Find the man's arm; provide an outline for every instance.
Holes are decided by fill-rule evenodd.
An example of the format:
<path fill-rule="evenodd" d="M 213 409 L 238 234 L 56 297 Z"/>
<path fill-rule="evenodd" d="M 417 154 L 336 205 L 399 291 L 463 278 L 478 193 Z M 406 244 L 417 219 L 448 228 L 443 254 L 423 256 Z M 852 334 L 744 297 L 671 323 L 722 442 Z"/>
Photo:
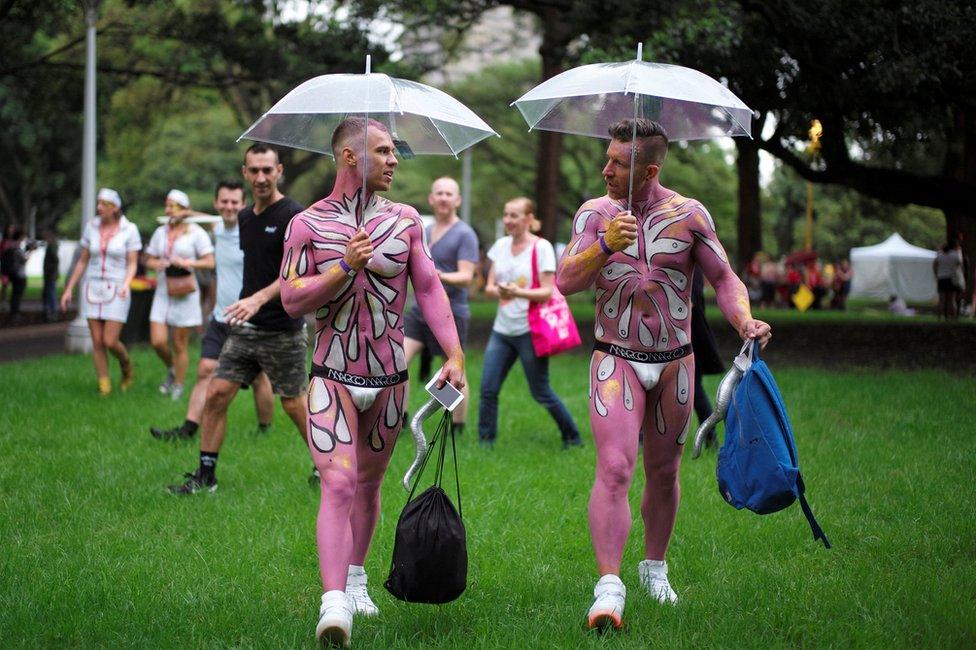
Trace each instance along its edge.
<path fill-rule="evenodd" d="M 726 319 L 736 330 L 742 339 L 759 339 L 764 347 L 771 337 L 771 329 L 769 325 L 753 318 L 746 287 L 732 269 L 724 249 L 716 234 L 709 217 L 703 208 L 699 208 L 691 218 L 690 230 L 694 240 L 692 252 L 694 260 L 702 269 L 705 276 L 716 290 L 717 302 L 719 307 Z"/>
<path fill-rule="evenodd" d="M 625 249 L 635 242 L 637 237 L 637 225 L 636 218 L 628 212 L 621 213 L 608 222 L 601 213 L 591 209 L 584 203 L 574 219 L 574 232 L 578 233 L 571 240 L 558 267 L 556 275 L 556 285 L 565 296 L 576 293 L 592 286 L 609 257 L 614 253 Z M 598 231 L 603 228 L 606 223 L 606 232 L 601 236 Z"/>
<path fill-rule="evenodd" d="M 416 299 L 427 323 L 446 356 L 447 360 L 439 376 L 438 387 L 448 382 L 460 389 L 464 384 L 464 359 L 448 297 L 439 279 L 432 259 L 425 248 L 423 240 L 423 230 L 418 217 L 414 216 L 415 224 L 407 230 L 411 238 L 408 268 Z"/>
<path fill-rule="evenodd" d="M 442 283 L 454 286 L 458 286 L 465 287 L 471 284 L 474 276 L 475 263 L 464 260 L 457 260 L 458 270 L 453 272 L 437 272 L 438 276 Z"/>
<path fill-rule="evenodd" d="M 331 250 L 322 251 L 329 256 L 322 263 L 328 267 L 320 274 L 312 256 L 311 230 L 300 216 L 295 216 L 288 229 L 289 235 L 284 244 L 284 252 L 279 280 L 274 283 L 276 291 L 280 291 L 281 299 L 285 311 L 292 317 L 298 317 L 314 311 L 331 301 L 344 290 L 351 280 L 349 272 L 357 273 L 363 269 L 372 254 L 372 247 L 368 235 L 361 229 L 350 239 L 344 254 Z"/>
<path fill-rule="evenodd" d="M 279 283 L 276 279 L 272 283 L 248 297 L 240 299 L 227 307 L 225 311 L 229 324 L 234 325 L 242 324 L 250 320 L 259 310 L 266 303 L 279 295 Z"/>

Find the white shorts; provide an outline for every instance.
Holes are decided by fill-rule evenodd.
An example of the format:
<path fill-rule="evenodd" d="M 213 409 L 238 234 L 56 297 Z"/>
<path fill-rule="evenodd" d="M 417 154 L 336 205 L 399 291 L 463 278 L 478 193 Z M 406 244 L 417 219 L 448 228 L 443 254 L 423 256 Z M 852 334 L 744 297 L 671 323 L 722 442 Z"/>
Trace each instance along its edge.
<path fill-rule="evenodd" d="M 124 323 L 127 321 L 131 298 L 131 293 L 124 298 L 118 296 L 119 283 L 115 280 L 97 279 L 87 279 L 82 283 L 80 300 L 82 317 L 88 319 L 112 321 Z"/>
<path fill-rule="evenodd" d="M 175 327 L 195 327 L 202 324 L 202 311 L 200 303 L 200 294 L 198 290 L 184 296 L 174 297 L 168 296 L 165 281 L 157 283 L 150 314 L 150 321 Z"/>

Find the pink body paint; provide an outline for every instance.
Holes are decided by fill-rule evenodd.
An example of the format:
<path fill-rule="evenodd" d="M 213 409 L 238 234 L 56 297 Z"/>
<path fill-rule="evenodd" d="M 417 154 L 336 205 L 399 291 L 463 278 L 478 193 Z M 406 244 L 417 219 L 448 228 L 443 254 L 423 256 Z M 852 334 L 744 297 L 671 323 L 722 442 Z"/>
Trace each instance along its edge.
<path fill-rule="evenodd" d="M 356 233 L 360 178 L 342 173 L 333 193 L 293 218 L 286 234 L 281 276 L 281 300 L 287 312 L 294 316 L 315 312 L 316 320 L 313 365 L 345 375 L 346 383 L 315 375 L 309 386 L 308 441 L 312 458 L 321 475 L 321 500 L 317 523 L 319 561 L 324 590 L 344 590 L 348 564 L 363 565 L 379 514 L 380 486 L 401 424 L 404 389 L 400 373 L 406 373 L 402 324 L 408 276 L 417 300 L 439 344 L 449 354 L 461 350 L 447 296 L 437 276 L 418 215 L 414 208 L 368 193 L 362 224 L 375 249 L 367 266 L 350 278 L 339 266 L 350 238 Z M 386 382 L 371 386 L 366 378 L 386 377 Z"/>
<path fill-rule="evenodd" d="M 596 285 L 596 340 L 643 352 L 674 350 L 690 342 L 690 313 L 691 273 L 697 263 L 715 288 L 721 310 L 736 328 L 750 315 L 746 289 L 731 268 L 707 210 L 698 202 L 656 185 L 645 201 L 635 196 L 633 211 L 638 223 L 637 240 L 625 250 L 606 256 L 601 250 L 598 237 L 624 205 L 606 196 L 584 203 L 574 219 L 573 235 L 557 271 L 556 284 L 565 295 Z M 617 574 L 632 519 L 627 494 L 636 463 L 639 431 L 644 432 L 644 467 L 647 478 L 641 508 L 645 529 L 645 558 L 663 560 L 675 522 L 679 498 L 678 471 L 693 402 L 694 357 L 690 355 L 663 363 L 637 363 L 595 350 L 591 358 L 590 418 L 597 450 L 596 475 L 589 504 L 589 522 L 599 572 Z"/>

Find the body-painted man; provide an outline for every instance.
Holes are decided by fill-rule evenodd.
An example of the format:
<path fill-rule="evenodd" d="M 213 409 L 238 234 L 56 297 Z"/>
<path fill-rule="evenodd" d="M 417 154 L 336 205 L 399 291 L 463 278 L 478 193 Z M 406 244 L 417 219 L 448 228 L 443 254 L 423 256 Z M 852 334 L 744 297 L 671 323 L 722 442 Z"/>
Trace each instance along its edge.
<path fill-rule="evenodd" d="M 365 119 L 349 118 L 337 127 L 331 144 L 338 168 L 333 193 L 294 218 L 287 231 L 281 274 L 281 295 L 286 310 L 293 315 L 315 312 L 316 328 L 308 402 L 308 441 L 313 460 L 321 475 L 321 500 L 317 523 L 317 539 L 324 592 L 316 634 L 324 642 L 349 643 L 353 612 L 374 615 L 378 611 L 368 595 L 363 565 L 379 514 L 381 483 L 401 424 L 406 373 L 402 324 L 408 276 L 425 318 L 448 359 L 439 377 L 459 387 L 463 386 L 463 357 L 448 300 L 425 242 L 421 219 L 413 208 L 387 200 L 374 193 L 389 190 L 397 162 L 390 134 L 381 123 L 370 120 L 364 153 Z M 365 170 L 365 200 L 361 203 Z"/>
<path fill-rule="evenodd" d="M 678 470 L 693 403 L 694 358 L 690 343 L 690 297 L 693 266 L 697 263 L 715 289 L 722 313 L 743 338 L 769 340 L 770 326 L 752 318 L 746 289 L 731 268 L 708 211 L 697 201 L 683 197 L 661 185 L 659 175 L 667 150 L 667 137 L 658 123 L 638 119 L 631 210 L 625 211 L 631 167 L 632 121 L 626 119 L 610 128 L 611 140 L 603 173 L 608 193 L 581 206 L 574 220 L 573 235 L 557 271 L 557 285 L 566 296 L 596 285 L 595 345 L 590 366 L 590 417 L 597 454 L 596 475 L 589 502 L 589 525 L 600 577 L 587 618 L 589 627 L 621 626 L 626 590 L 620 579 L 620 564 L 632 520 L 627 495 L 637 460 L 639 431 L 644 431 L 643 460 L 646 482 L 640 510 L 645 526 L 645 559 L 637 566 L 641 584 L 659 601 L 674 603 L 678 598 L 668 582 L 665 555 L 673 529 L 679 500 Z"/>

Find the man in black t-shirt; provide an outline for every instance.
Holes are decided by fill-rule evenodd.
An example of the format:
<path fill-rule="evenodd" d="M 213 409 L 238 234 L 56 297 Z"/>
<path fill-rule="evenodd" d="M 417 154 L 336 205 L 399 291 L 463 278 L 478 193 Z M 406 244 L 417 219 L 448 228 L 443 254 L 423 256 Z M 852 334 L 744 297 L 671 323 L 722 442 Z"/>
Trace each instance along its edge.
<path fill-rule="evenodd" d="M 305 208 L 284 195 L 277 189 L 277 182 L 283 170 L 275 150 L 259 142 L 246 151 L 242 172 L 251 189 L 254 203 L 239 213 L 240 245 L 245 254 L 241 298 L 226 309 L 227 322 L 232 328 L 219 357 L 217 369 L 209 386 L 201 424 L 200 464 L 196 472 L 188 475 L 184 484 L 169 486 L 170 491 L 178 495 L 216 491 L 215 470 L 218 456 L 225 434 L 228 407 L 243 383 L 251 384 L 258 373 L 264 371 L 270 379 L 274 393 L 281 396 L 282 407 L 296 425 L 304 448 L 306 444 L 306 363 L 307 337 L 303 318 L 289 318 L 280 301 L 278 275 L 281 264 L 285 232 L 292 217 Z"/>

